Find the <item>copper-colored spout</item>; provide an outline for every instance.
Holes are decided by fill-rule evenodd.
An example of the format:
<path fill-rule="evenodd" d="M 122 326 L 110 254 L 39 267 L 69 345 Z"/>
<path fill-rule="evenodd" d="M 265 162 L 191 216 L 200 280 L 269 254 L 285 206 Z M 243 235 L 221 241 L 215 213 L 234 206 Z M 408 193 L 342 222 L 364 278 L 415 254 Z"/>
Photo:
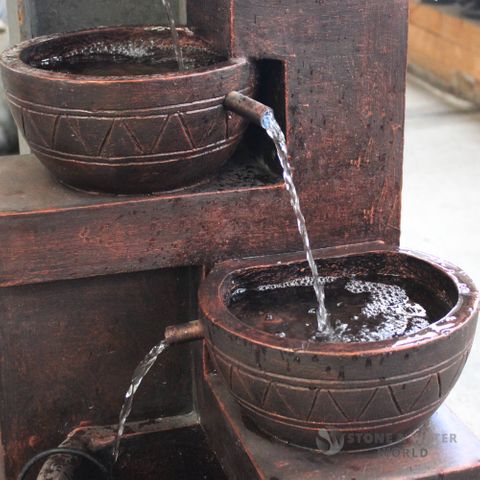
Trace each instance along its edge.
<path fill-rule="evenodd" d="M 244 117 L 250 121 L 260 126 L 265 127 L 265 121 L 273 115 L 273 110 L 269 107 L 249 97 L 237 92 L 233 91 L 226 96 L 224 103 L 224 107 Z"/>
<path fill-rule="evenodd" d="M 165 340 L 169 345 L 179 343 L 195 340 L 203 338 L 204 334 L 202 322 L 200 320 L 196 320 L 188 323 L 177 325 L 170 326 L 166 328 L 165 333 Z"/>

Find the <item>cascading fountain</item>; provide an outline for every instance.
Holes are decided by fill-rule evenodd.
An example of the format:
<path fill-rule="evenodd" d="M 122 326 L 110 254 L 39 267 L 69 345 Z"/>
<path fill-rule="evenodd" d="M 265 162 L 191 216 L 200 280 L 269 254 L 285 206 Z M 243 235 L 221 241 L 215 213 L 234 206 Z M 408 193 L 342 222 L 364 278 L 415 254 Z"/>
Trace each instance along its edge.
<path fill-rule="evenodd" d="M 52 454 L 37 474 L 40 480 L 115 478 L 249 478 L 288 479 L 309 478 L 477 478 L 479 442 L 442 404 L 461 372 L 472 346 L 478 311 L 478 291 L 463 271 L 441 260 L 399 249 L 401 178 L 406 49 L 407 1 L 256 2 L 248 0 L 189 0 L 186 27 L 105 27 L 33 38 L 4 52 L 0 64 L 10 108 L 33 153 L 4 160 L 0 168 L 2 259 L 1 388 L 0 422 L 6 479 L 15 479 L 28 459 L 28 469 Z M 131 380 L 121 418 L 130 420 L 117 426 L 118 413 Z M 402 452 L 429 451 L 418 459 L 396 454 Z M 456 435 L 458 442 L 443 443 L 444 434 Z"/>

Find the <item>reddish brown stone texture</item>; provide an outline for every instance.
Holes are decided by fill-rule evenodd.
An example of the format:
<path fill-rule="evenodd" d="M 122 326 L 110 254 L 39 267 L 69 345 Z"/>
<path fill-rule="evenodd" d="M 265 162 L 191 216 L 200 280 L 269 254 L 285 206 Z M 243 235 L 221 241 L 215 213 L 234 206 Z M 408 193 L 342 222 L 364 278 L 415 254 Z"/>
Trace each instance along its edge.
<path fill-rule="evenodd" d="M 285 106 L 287 133 L 292 161 L 313 246 L 317 248 L 378 240 L 394 246 L 399 241 L 400 197 L 403 130 L 406 12 L 407 1 L 399 0 L 387 5 L 383 0 L 375 0 L 361 6 L 354 0 L 341 2 L 329 1 L 302 6 L 273 2 L 212 3 L 212 10 L 191 9 L 191 27 L 209 25 L 217 41 L 226 42 L 223 32 L 234 26 L 228 41 L 235 54 L 260 59 L 273 58 L 284 63 L 284 94 L 271 99 L 273 106 Z M 3 284 L 10 284 L 193 264 L 210 264 L 224 258 L 300 250 L 301 244 L 288 200 L 281 185 L 259 185 L 249 188 L 228 188 L 191 194 L 186 192 L 153 197 L 119 198 L 75 196 L 57 192 L 48 175 L 29 163 L 19 168 L 5 162 L 2 167 L 0 195 L 4 200 L 4 212 L 0 219 L 0 236 L 4 250 L 17 253 L 1 258 Z M 102 98 L 103 108 L 113 108 L 121 101 L 131 101 L 112 88 L 107 96 L 101 85 L 96 90 L 88 89 L 74 101 L 86 104 L 90 111 Z M 153 86 L 140 97 L 146 101 L 153 95 L 156 103 L 160 94 Z M 38 87 L 39 103 L 46 102 L 42 95 L 49 90 L 42 82 Z M 257 130 L 252 130 L 256 145 L 264 134 Z M 214 17 L 202 18 L 202 12 L 215 12 Z M 22 181 L 18 182 L 18 169 L 22 169 Z"/>
<path fill-rule="evenodd" d="M 81 424 L 104 424 L 115 423 L 134 368 L 147 352 L 160 340 L 167 325 L 182 322 L 191 315 L 189 286 L 191 273 L 188 269 L 167 269 L 159 271 L 29 285 L 0 289 L 0 304 L 2 315 L 0 326 L 0 362 L 2 379 L 0 419 L 7 477 L 13 479 L 24 462 L 36 453 L 58 445 L 71 429 Z M 145 381 L 135 403 L 132 420 L 188 413 L 192 410 L 190 350 L 188 345 L 170 349 Z"/>
<path fill-rule="evenodd" d="M 362 450 L 374 446 L 363 440 L 365 434 L 380 434 L 376 446 L 396 442 L 415 432 L 440 406 L 461 374 L 471 348 L 477 323 L 479 295 L 471 281 L 458 269 L 418 254 L 386 250 L 372 251 L 352 248 L 348 256 L 333 248 L 317 253 L 319 269 L 326 276 L 394 275 L 417 284 L 426 284 L 432 291 L 431 295 L 444 300 L 448 314 L 423 331 L 419 337 L 360 343 L 322 343 L 278 337 L 240 321 L 229 311 L 228 304 L 231 292 L 239 288 L 254 288 L 258 285 L 284 283 L 298 278 L 306 264 L 303 255 L 280 255 L 249 260 L 226 262 L 215 267 L 200 287 L 199 298 L 208 350 L 231 393 L 247 415 L 260 430 L 295 445 L 315 449 L 318 431 L 323 428 L 332 434 L 354 435 L 344 446 L 345 450 Z"/>
<path fill-rule="evenodd" d="M 452 480 L 480 480 L 479 441 L 446 407 L 442 407 L 425 425 L 419 432 L 402 444 L 383 450 L 361 453 L 342 453 L 330 456 L 292 447 L 262 435 L 252 423 L 245 422 L 240 409 L 220 378 L 207 368 L 205 385 L 199 396 L 202 402 L 200 408 L 204 425 L 213 441 L 213 447 L 220 456 L 229 478 L 270 479 L 295 480 L 320 478 L 330 480 L 341 478 L 360 480 L 382 479 L 389 480 L 436 480 L 440 478 Z"/>
<path fill-rule="evenodd" d="M 246 128 L 246 122 L 223 109 L 223 97 L 233 89 L 251 95 L 254 91 L 254 68 L 245 60 L 228 61 L 220 57 L 216 64 L 193 71 L 150 76 L 124 77 L 89 77 L 40 69 L 34 66 L 42 59 L 72 51 L 81 51 L 85 44 L 116 45 L 138 44 L 143 48 L 152 48 L 150 41 L 161 51 L 169 37 L 140 27 L 119 27 L 92 30 L 64 35 L 53 35 L 27 41 L 5 52 L 1 64 L 8 101 L 17 124 L 35 154 L 62 182 L 84 190 L 126 194 L 158 192 L 186 187 L 199 182 L 217 171 L 234 152 Z M 193 56 L 201 56 L 208 48 L 203 42 L 181 35 L 182 47 Z"/>
<path fill-rule="evenodd" d="M 21 463 L 34 453 L 27 441 L 37 435 L 43 442 L 37 448 L 54 447 L 76 423 L 83 421 L 113 422 L 133 366 L 160 335 L 165 325 L 189 320 L 168 302 L 176 302 L 196 291 L 178 270 L 132 274 L 187 265 L 210 265 L 222 259 L 301 250 L 301 244 L 288 199 L 281 184 L 257 184 L 245 187 L 217 184 L 216 188 L 148 197 L 89 196 L 60 187 L 33 156 L 4 159 L 0 165 L 0 267 L 1 345 L 1 426 L 8 480 L 15 478 Z M 247 58 L 256 65 L 278 66 L 258 79 L 264 98 L 283 118 L 307 223 L 314 248 L 376 241 L 390 246 L 398 244 L 399 234 L 406 48 L 407 0 L 297 2 L 293 1 L 214 0 L 190 3 L 190 25 L 222 52 Z M 138 415 L 157 415 L 171 408 L 190 405 L 189 374 L 183 371 L 190 358 L 172 351 L 172 362 L 162 363 L 153 382 L 154 404 L 139 406 Z M 70 107 L 87 111 L 144 108 L 160 105 L 162 92 L 156 84 L 127 97 L 123 90 L 96 84 L 68 97 Z M 87 129 L 101 137 L 109 127 L 117 140 L 106 149 L 115 155 L 120 144 L 134 152 L 138 145 L 131 141 L 131 131 L 147 152 L 154 143 L 153 134 L 136 123 L 126 129 L 123 119 L 113 125 L 82 117 L 93 124 Z M 141 337 L 127 357 L 116 358 L 123 366 L 105 387 L 106 391 L 96 392 L 99 365 L 107 365 L 107 351 L 120 352 L 134 330 Z M 42 145 L 51 140 L 52 127 L 75 131 L 76 123 L 47 112 L 43 122 L 31 122 L 35 113 L 29 114 L 25 127 Z M 15 97 L 22 98 L 34 87 L 36 105 L 47 105 L 51 92 L 48 80 L 37 80 L 35 88 L 30 81 L 14 82 Z M 164 394 L 161 379 L 166 375 L 175 375 L 185 383 L 181 390 Z M 255 146 L 261 143 L 264 134 L 252 127 L 247 135 Z M 185 87 L 171 92 L 172 103 L 185 103 Z M 72 148 L 99 149 L 99 143 L 88 136 L 85 145 L 72 144 Z M 97 415 L 92 415 L 84 398 L 95 402 Z M 178 277 L 181 291 L 170 292 Z M 123 313 L 133 305 L 138 307 L 126 318 Z M 67 99 L 67 93 L 58 91 L 58 99 Z M 128 292 L 134 292 L 137 300 L 132 303 Z M 230 449 L 240 456 L 240 447 Z M 239 88 L 235 81 L 228 88 Z"/>

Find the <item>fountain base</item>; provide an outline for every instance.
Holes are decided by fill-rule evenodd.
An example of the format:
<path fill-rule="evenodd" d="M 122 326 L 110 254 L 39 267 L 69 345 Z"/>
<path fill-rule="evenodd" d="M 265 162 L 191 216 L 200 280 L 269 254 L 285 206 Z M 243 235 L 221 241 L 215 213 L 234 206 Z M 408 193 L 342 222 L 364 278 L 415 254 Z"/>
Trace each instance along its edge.
<path fill-rule="evenodd" d="M 223 463 L 230 478 L 261 478 L 289 480 L 296 480 L 305 478 L 320 478 L 327 480 L 342 478 L 365 480 L 373 478 L 392 479 L 458 479 L 463 478 L 480 479 L 480 461 L 478 455 L 480 448 L 480 441 L 473 434 L 447 407 L 443 407 L 419 430 L 401 444 L 374 451 L 359 453 L 344 452 L 329 456 L 317 452 L 290 446 L 264 435 L 243 419 L 239 406 L 231 396 L 218 375 L 208 374 L 206 378 L 205 391 L 205 413 L 208 423 L 205 427 L 210 436 L 213 448 L 222 460 L 241 448 L 243 454 L 235 458 L 235 463 Z M 239 471 L 244 475 L 239 477 L 235 476 Z"/>
<path fill-rule="evenodd" d="M 250 422 L 244 418 L 238 405 L 233 399 L 217 374 L 206 369 L 198 394 L 201 425 L 196 414 L 131 424 L 123 446 L 116 479 L 176 478 L 186 480 L 193 478 L 206 478 L 210 480 L 233 478 L 298 480 L 304 478 L 321 478 L 327 480 L 341 478 L 353 478 L 363 480 L 374 478 L 393 479 L 456 479 L 461 478 L 480 479 L 480 442 L 447 407 L 443 407 L 417 432 L 401 444 L 374 451 L 359 453 L 342 452 L 335 455 L 328 455 L 287 445 L 264 435 Z M 115 429 L 102 427 L 90 427 L 75 431 L 64 444 L 77 445 L 79 440 L 87 450 L 102 458 L 108 458 Z M 67 475 L 74 479 L 94 478 L 94 472 L 86 471 L 87 465 L 62 463 L 61 457 L 56 456 L 47 463 L 38 479 L 58 480 Z"/>
<path fill-rule="evenodd" d="M 202 478 L 210 480 L 227 480 L 226 476 L 219 461 L 210 446 L 204 430 L 200 424 L 199 416 L 193 412 L 189 414 L 128 424 L 121 446 L 119 459 L 113 469 L 113 479 L 118 480 L 145 480 L 161 478 L 173 478 L 187 480 Z M 112 447 L 115 436 L 115 427 L 90 427 L 75 429 L 61 445 L 66 448 L 73 448 L 86 451 L 108 466 L 111 462 Z M 102 480 L 97 470 L 87 462 L 62 455 L 58 455 L 50 458 L 43 466 L 38 476 L 38 480 L 60 480 L 64 478 L 75 480 L 82 480 L 87 478 L 91 480 Z"/>

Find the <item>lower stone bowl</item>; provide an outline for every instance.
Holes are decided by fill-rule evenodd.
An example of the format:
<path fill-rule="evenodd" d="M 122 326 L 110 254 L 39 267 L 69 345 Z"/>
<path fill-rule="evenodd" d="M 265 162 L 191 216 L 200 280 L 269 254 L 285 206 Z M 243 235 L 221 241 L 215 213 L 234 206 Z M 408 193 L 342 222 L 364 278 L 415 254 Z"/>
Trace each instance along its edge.
<path fill-rule="evenodd" d="M 61 182 L 82 190 L 126 194 L 158 192 L 177 189 L 200 183 L 216 171 L 234 153 L 248 122 L 223 108 L 223 100 L 232 89 L 250 96 L 254 90 L 255 77 L 251 64 L 245 59 L 229 59 L 213 50 L 204 42 L 185 29 L 178 29 L 180 42 L 188 70 L 178 72 L 169 29 L 158 27 L 108 27 L 36 38 L 16 45 L 2 53 L 0 64 L 7 99 L 17 125 L 25 137 L 32 151 Z"/>
<path fill-rule="evenodd" d="M 478 292 L 467 276 L 458 268 L 427 256 L 411 252 L 379 250 L 339 256 L 334 253 L 317 258 L 319 270 L 330 281 L 340 278 L 383 279 L 387 282 L 402 285 L 411 300 L 424 306 L 432 322 L 418 331 L 382 340 L 350 343 L 321 342 L 288 334 L 269 333 L 262 326 L 261 316 L 267 311 L 265 305 L 257 323 L 246 321 L 234 306 L 238 297 L 255 290 L 257 296 L 273 288 L 278 289 L 308 283 L 308 269 L 301 255 L 287 255 L 226 262 L 215 267 L 201 286 L 199 298 L 208 352 L 242 410 L 265 433 L 294 445 L 335 453 L 340 450 L 357 451 L 376 448 L 398 442 L 413 434 L 441 405 L 460 375 L 472 346 L 478 313 Z"/>

